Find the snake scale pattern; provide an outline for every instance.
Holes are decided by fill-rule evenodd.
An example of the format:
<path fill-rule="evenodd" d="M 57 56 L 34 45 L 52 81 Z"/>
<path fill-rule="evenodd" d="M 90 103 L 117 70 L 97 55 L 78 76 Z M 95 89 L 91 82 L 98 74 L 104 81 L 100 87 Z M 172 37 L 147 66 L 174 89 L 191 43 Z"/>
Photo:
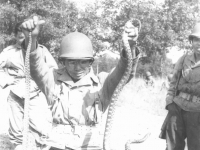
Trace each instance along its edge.
<path fill-rule="evenodd" d="M 116 149 L 112 147 L 112 145 L 115 141 L 113 139 L 114 136 L 116 136 L 116 131 L 114 131 L 113 127 L 115 124 L 115 120 L 113 119 L 117 118 L 116 109 L 122 104 L 123 100 L 119 98 L 120 95 L 131 74 L 132 70 L 133 63 L 133 59 L 135 55 L 133 54 L 135 49 L 131 50 L 128 40 L 123 37 L 122 40 L 125 48 L 125 52 L 127 57 L 128 62 L 124 73 L 116 88 L 113 93 L 109 107 L 107 117 L 105 130 L 104 134 L 103 145 L 103 150 L 112 150 Z M 129 141 L 125 144 L 125 149 L 128 150 L 130 149 L 130 144 L 133 143 L 140 143 L 144 141 L 147 137 L 149 135 L 146 135 L 143 139 L 139 140 Z M 132 24 L 133 21 L 134 20 L 130 20 Z M 140 22 L 139 23 L 141 26 Z"/>
<path fill-rule="evenodd" d="M 34 139 L 29 132 L 30 132 L 29 125 L 29 109 L 30 93 L 30 79 L 31 81 L 30 72 L 30 53 L 32 41 L 31 32 L 29 32 L 29 41 L 28 46 L 26 51 L 25 62 L 25 76 L 26 94 L 24 105 L 24 111 L 23 128 L 24 128 L 23 133 L 23 150 L 34 150 L 36 149 L 36 145 Z"/>
<path fill-rule="evenodd" d="M 112 139 L 112 135 L 114 135 L 112 129 L 114 125 L 114 119 L 113 119 L 115 116 L 115 112 L 117 108 L 117 107 L 121 101 L 119 98 L 119 96 L 123 88 L 127 82 L 131 73 L 132 69 L 132 62 L 133 64 L 132 56 L 132 52 L 127 39 L 124 39 L 124 37 L 122 38 L 125 49 L 126 54 L 128 62 L 124 73 L 116 88 L 113 93 L 109 107 L 108 111 L 106 124 L 104 136 L 103 143 L 103 149 L 106 150 L 112 150 L 111 143 L 113 142 Z"/>

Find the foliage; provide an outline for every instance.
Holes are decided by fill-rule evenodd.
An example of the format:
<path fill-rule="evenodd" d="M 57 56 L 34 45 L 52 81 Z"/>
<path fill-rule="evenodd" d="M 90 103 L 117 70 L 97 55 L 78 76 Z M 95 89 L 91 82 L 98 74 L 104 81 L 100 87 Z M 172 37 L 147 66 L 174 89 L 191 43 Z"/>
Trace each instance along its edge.
<path fill-rule="evenodd" d="M 14 42 L 13 28 L 17 22 L 21 21 L 33 15 L 37 15 L 44 19 L 46 22 L 39 37 L 39 42 L 47 47 L 56 59 L 59 51 L 59 44 L 63 36 L 72 31 L 77 31 L 82 32 L 89 36 L 92 40 L 95 53 L 102 51 L 104 42 L 108 42 L 114 51 L 120 51 L 122 48 L 121 36 L 125 22 L 132 18 L 137 18 L 141 20 L 142 26 L 138 42 L 138 46 L 146 53 L 147 57 L 141 58 L 138 68 L 138 73 L 142 74 L 147 70 L 151 71 L 154 76 L 159 76 L 167 74 L 171 71 L 172 66 L 166 57 L 167 48 L 177 46 L 183 49 L 188 49 L 190 46 L 187 38 L 195 22 L 199 20 L 199 8 L 197 0 L 167 0 L 162 4 L 158 4 L 151 0 L 144 1 L 138 0 L 121 0 L 117 1 L 113 0 L 105 0 L 97 1 L 93 4 L 87 4 L 84 8 L 80 9 L 74 2 L 63 0 L 2 0 L 0 3 L 0 45 L 7 46 Z M 111 66 L 106 68 L 105 61 L 103 61 L 103 66 L 98 70 L 110 71 Z"/>
<path fill-rule="evenodd" d="M 101 57 L 95 60 L 93 64 L 94 71 L 97 75 L 99 72 L 107 72 L 111 70 L 115 67 L 119 60 L 117 59 L 113 59 L 109 57 L 105 56 L 106 57 Z"/>

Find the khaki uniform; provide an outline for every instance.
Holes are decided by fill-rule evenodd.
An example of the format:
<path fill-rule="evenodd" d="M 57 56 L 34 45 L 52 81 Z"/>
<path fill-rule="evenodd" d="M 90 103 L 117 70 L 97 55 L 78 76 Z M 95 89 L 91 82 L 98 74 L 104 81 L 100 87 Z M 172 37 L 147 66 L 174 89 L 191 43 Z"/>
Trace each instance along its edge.
<path fill-rule="evenodd" d="M 93 125 L 99 126 L 97 125 L 102 123 L 102 118 L 107 117 L 105 113 L 104 113 L 107 109 L 112 95 L 114 90 L 122 76 L 125 70 L 127 64 L 127 60 L 125 58 L 121 57 L 115 69 L 112 70 L 110 74 L 105 73 L 101 73 L 96 76 L 93 72 L 92 67 L 88 74 L 78 81 L 74 83 L 71 78 L 66 72 L 65 68 L 61 69 L 49 70 L 43 59 L 41 59 L 41 48 L 39 47 L 34 51 L 30 54 L 31 66 L 31 70 L 32 76 L 35 81 L 38 85 L 40 89 L 44 92 L 47 98 L 47 101 L 51 109 L 53 117 L 53 121 L 55 130 L 53 128 L 48 139 L 41 138 L 39 139 L 40 143 L 47 144 L 58 148 L 62 148 L 68 147 L 74 149 L 93 146 L 91 147 L 95 148 L 102 148 L 103 138 L 103 132 L 100 131 L 101 127 L 97 128 Z M 56 136 L 53 132 L 58 134 L 59 127 L 61 132 L 65 131 L 66 134 Z M 103 128 L 106 127 L 104 123 Z"/>
<path fill-rule="evenodd" d="M 185 55 L 180 58 L 175 67 L 173 75 L 171 80 L 166 99 L 166 106 L 174 101 L 179 107 L 186 111 L 199 112 L 200 112 L 200 64 L 199 60 L 197 63 L 195 60 L 194 53 L 190 52 L 188 52 L 188 53 L 185 57 Z M 178 94 L 176 97 L 175 92 L 176 85 L 180 71 L 182 75 L 181 75 L 177 90 L 178 90 Z"/>
<path fill-rule="evenodd" d="M 162 127 L 162 131 L 161 138 L 167 139 L 167 150 L 184 150 L 185 143 L 185 139 L 187 138 L 188 150 L 195 150 L 200 149 L 200 120 L 199 122 L 200 114 L 200 61 L 195 61 L 194 53 L 189 52 L 182 56 L 177 63 L 175 67 L 174 71 L 169 87 L 166 99 L 166 105 L 173 103 L 173 110 L 169 111 L 164 123 Z M 177 91 L 176 89 L 176 85 L 178 82 Z"/>
<path fill-rule="evenodd" d="M 24 67 L 25 50 L 21 46 L 15 45 L 11 45 L 3 50 L 0 56 L 0 67 L 4 69 L 4 73 L 1 73 L 0 86 L 3 88 L 9 87 L 10 91 L 8 98 L 8 102 L 9 106 L 8 108 L 9 112 L 9 133 L 10 139 L 13 144 L 17 145 L 22 143 L 23 116 L 23 112 L 25 93 L 25 65 Z M 40 91 L 35 82 L 31 78 L 30 97 L 31 98 L 30 105 L 30 124 L 33 129 L 40 133 L 45 135 L 47 131 L 47 127 L 44 128 L 43 124 L 48 121 L 42 121 L 47 119 L 51 119 L 50 112 L 47 105 L 44 94 Z M 40 45 L 38 46 L 42 48 L 42 54 L 44 62 L 48 62 L 47 67 L 52 68 L 56 66 L 56 62 L 48 51 L 44 46 Z M 12 85 L 8 85 L 10 82 L 10 80 L 17 83 Z"/>

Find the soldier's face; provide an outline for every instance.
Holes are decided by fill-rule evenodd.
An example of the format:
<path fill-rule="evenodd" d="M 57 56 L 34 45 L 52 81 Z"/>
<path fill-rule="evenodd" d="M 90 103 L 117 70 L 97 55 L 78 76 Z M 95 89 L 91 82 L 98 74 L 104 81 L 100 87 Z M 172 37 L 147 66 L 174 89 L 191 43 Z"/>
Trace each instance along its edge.
<path fill-rule="evenodd" d="M 22 33 L 24 32 L 18 32 L 16 36 L 16 43 L 21 44 L 25 38 L 24 34 Z"/>
<path fill-rule="evenodd" d="M 194 52 L 199 53 L 200 53 L 200 38 L 193 38 L 192 43 L 192 45 Z"/>
<path fill-rule="evenodd" d="M 66 69 L 69 74 L 75 81 L 79 80 L 83 77 L 89 73 L 91 64 L 92 64 L 92 60 L 84 59 L 66 59 L 64 62 L 64 64 L 66 68 Z"/>

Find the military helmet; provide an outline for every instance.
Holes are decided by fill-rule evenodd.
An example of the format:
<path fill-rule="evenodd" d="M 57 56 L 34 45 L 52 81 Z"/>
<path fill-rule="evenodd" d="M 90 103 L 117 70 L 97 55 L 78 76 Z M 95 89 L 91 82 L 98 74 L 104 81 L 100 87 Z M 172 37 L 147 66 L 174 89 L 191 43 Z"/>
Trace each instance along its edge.
<path fill-rule="evenodd" d="M 89 59 L 93 58 L 93 49 L 91 41 L 85 34 L 78 32 L 74 32 L 67 34 L 62 40 L 61 44 L 61 48 L 59 54 L 59 58 L 77 59 Z"/>
<path fill-rule="evenodd" d="M 192 41 L 194 37 L 200 38 L 200 23 L 197 23 L 194 27 L 192 32 L 189 36 L 188 39 L 189 37 L 189 41 Z"/>

